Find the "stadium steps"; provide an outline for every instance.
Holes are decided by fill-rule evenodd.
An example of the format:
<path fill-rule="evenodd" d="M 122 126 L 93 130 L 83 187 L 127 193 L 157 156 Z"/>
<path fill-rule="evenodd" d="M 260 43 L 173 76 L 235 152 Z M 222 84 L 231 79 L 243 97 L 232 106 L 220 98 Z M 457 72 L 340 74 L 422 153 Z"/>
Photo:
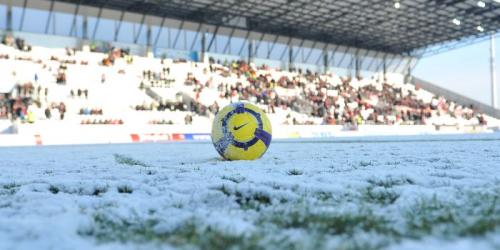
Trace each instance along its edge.
<path fill-rule="evenodd" d="M 500 119 L 500 109 L 496 109 L 491 106 L 472 99 L 468 97 L 462 95 L 450 90 L 442 88 L 435 84 L 416 77 L 412 77 L 410 83 L 414 85 L 432 93 L 439 96 L 442 96 L 448 100 L 450 100 L 462 105 L 467 106 L 473 105 L 474 108 L 483 113 L 495 118 Z"/>

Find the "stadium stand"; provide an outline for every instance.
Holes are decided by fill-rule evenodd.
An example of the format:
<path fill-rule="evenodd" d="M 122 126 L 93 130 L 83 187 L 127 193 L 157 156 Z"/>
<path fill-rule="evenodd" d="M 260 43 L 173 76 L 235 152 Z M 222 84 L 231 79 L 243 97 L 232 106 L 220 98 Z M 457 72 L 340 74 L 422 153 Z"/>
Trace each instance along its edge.
<path fill-rule="evenodd" d="M 401 74 L 376 74 L 369 78 L 341 76 L 334 73 L 321 74 L 306 70 L 293 70 L 287 71 L 251 64 L 244 61 L 220 61 L 210 60 L 206 63 L 143 57 L 131 55 L 125 49 L 115 48 L 106 53 L 63 48 L 55 49 L 28 45 L 21 39 L 6 35 L 0 46 L 0 65 L 2 77 L 8 83 L 0 96 L 0 119 L 30 123 L 35 123 L 47 120 L 59 120 L 87 125 L 92 124 L 118 125 L 131 123 L 138 124 L 198 124 L 208 122 L 221 107 L 234 101 L 249 101 L 255 103 L 267 112 L 274 123 L 294 125 L 319 124 L 354 126 L 363 124 L 408 125 L 485 125 L 492 118 L 475 111 L 473 107 L 465 107 L 407 83 Z"/>

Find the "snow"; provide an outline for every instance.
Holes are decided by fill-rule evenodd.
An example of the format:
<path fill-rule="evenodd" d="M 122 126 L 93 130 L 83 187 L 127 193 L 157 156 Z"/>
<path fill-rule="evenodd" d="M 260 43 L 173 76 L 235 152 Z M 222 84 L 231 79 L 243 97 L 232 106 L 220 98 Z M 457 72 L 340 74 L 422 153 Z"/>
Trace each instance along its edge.
<path fill-rule="evenodd" d="M 500 133 L 485 135 L 468 135 L 348 138 L 317 140 L 274 141 L 262 159 L 255 161 L 222 162 L 212 144 L 206 142 L 151 144 L 21 147 L 1 148 L 0 156 L 0 249 L 155 249 L 217 249 L 230 247 L 248 249 L 333 249 L 500 249 Z"/>

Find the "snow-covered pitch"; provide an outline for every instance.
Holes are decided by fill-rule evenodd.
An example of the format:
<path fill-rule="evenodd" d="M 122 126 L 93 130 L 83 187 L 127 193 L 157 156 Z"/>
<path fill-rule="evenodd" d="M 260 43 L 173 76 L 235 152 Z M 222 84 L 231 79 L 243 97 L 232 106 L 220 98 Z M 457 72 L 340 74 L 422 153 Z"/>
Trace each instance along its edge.
<path fill-rule="evenodd" d="M 487 135 L 373 138 L 308 141 L 274 141 L 262 159 L 255 161 L 221 161 L 211 143 L 181 143 L 0 148 L 0 249 L 144 249 L 148 248 L 219 249 L 500 249 L 500 133 Z"/>

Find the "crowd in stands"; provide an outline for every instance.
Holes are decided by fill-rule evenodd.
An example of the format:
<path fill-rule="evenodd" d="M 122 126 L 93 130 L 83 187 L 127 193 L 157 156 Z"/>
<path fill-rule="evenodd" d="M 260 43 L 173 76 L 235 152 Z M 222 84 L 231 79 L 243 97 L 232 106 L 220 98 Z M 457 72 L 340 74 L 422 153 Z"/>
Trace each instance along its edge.
<path fill-rule="evenodd" d="M 31 51 L 31 46 L 25 42 L 25 40 L 21 38 L 14 38 L 12 35 L 8 34 L 3 37 L 2 42 L 4 45 L 17 48 L 18 50 L 25 51 Z"/>
<path fill-rule="evenodd" d="M 46 119 L 50 120 L 51 119 L 57 119 L 64 120 L 66 112 L 66 106 L 64 102 L 59 102 L 61 103 L 52 103 L 48 106 L 45 108 L 44 112 Z"/>
<path fill-rule="evenodd" d="M 131 54 L 130 53 L 129 49 L 117 48 L 114 48 L 114 47 L 110 49 L 108 54 L 103 58 L 101 64 L 104 66 L 112 66 L 115 64 L 115 60 L 121 58 L 125 58 L 126 62 L 130 65 L 133 61 L 133 57 L 129 55 Z"/>
<path fill-rule="evenodd" d="M 183 111 L 187 111 L 188 109 L 187 105 L 182 102 L 178 101 L 174 102 L 167 101 L 164 101 L 160 102 L 152 102 L 148 104 L 144 103 L 140 105 L 136 105 L 135 108 L 136 111 L 176 111 L 174 110 Z"/>
<path fill-rule="evenodd" d="M 81 108 L 78 114 L 81 115 L 103 115 L 103 111 L 102 108 L 92 108 L 84 107 L 86 108 Z"/>
<path fill-rule="evenodd" d="M 70 90 L 70 96 L 73 98 L 77 97 L 80 98 L 84 98 L 82 97 L 88 98 L 88 89 L 77 89 L 75 92 L 72 88 L 72 90 Z"/>
<path fill-rule="evenodd" d="M 175 80 L 167 77 L 170 75 L 170 68 L 168 67 L 163 67 L 161 71 L 162 72 L 156 72 L 149 70 L 144 70 L 142 76 L 143 76 L 143 80 L 141 81 L 140 88 L 145 88 L 145 86 L 161 88 L 167 88 L 171 87 Z"/>
<path fill-rule="evenodd" d="M 174 124 L 172 120 L 159 119 L 157 120 L 152 120 L 148 122 L 148 124 L 159 125 L 172 125 Z"/>
<path fill-rule="evenodd" d="M 80 124 L 83 125 L 123 125 L 124 123 L 122 119 L 83 119 Z"/>
<path fill-rule="evenodd" d="M 222 65 L 211 64 L 209 68 L 211 73 L 227 77 L 233 75 L 240 79 L 244 76 L 244 81 L 237 81 L 232 84 L 224 83 L 218 83 L 217 88 L 220 99 L 243 100 L 265 105 L 268 113 L 276 113 L 278 109 L 295 111 L 323 119 L 322 124 L 336 125 L 387 124 L 400 124 L 417 125 L 428 124 L 426 121 L 434 117 L 446 116 L 468 120 L 477 119 L 479 124 L 485 124 L 486 121 L 482 114 L 476 112 L 473 107 L 464 107 L 440 97 L 433 97 L 431 102 L 426 102 L 415 93 L 419 90 L 406 90 L 399 86 L 394 86 L 384 82 L 378 83 L 373 82 L 364 86 L 354 87 L 352 82 L 364 79 L 348 77 L 340 78 L 339 84 L 333 84 L 327 80 L 322 75 L 308 71 L 296 70 L 293 77 L 282 76 L 274 79 L 270 74 L 262 74 L 263 71 L 252 68 L 244 61 L 236 61 Z M 194 85 L 195 96 L 199 96 L 201 92 L 211 84 L 210 82 L 201 82 L 189 73 L 184 84 L 189 86 Z M 294 90 L 295 95 L 289 96 L 278 94 L 277 88 L 288 90 Z M 285 124 L 311 124 L 311 121 L 300 122 L 293 118 L 285 120 Z"/>
<path fill-rule="evenodd" d="M 396 84 L 380 78 L 364 79 L 360 77 L 340 77 L 332 73 L 321 74 L 306 70 L 281 71 L 264 66 L 257 67 L 244 61 L 220 62 L 210 58 L 209 63 L 192 63 L 180 61 L 169 64 L 161 60 L 159 68 L 139 70 L 136 89 L 153 92 L 158 88 L 169 89 L 175 86 L 183 90 L 173 99 L 163 98 L 161 93 L 151 97 L 151 101 L 137 105 L 131 104 L 131 111 L 148 111 L 161 112 L 182 111 L 191 113 L 184 118 L 184 124 L 192 124 L 194 115 L 212 118 L 224 104 L 237 101 L 248 101 L 262 106 L 268 114 L 284 113 L 287 117 L 280 123 L 287 124 L 319 124 L 340 125 L 355 126 L 363 124 L 401 124 L 406 125 L 435 124 L 441 122 L 440 118 L 446 117 L 446 123 L 462 121 L 469 121 L 475 124 L 486 124 L 486 118 L 472 107 L 465 107 L 438 96 L 423 98 L 422 91 L 403 83 Z M 35 74 L 32 81 L 16 84 L 12 93 L 0 94 L 0 119 L 18 119 L 29 122 L 33 122 L 37 110 L 42 110 L 46 119 L 58 119 L 63 120 L 68 109 L 65 102 L 48 100 L 49 88 L 38 83 L 39 75 Z M 68 65 L 89 65 L 89 61 L 73 59 L 76 52 L 74 48 L 66 48 L 66 57 L 51 56 L 50 60 L 58 63 L 54 70 L 46 62 L 33 59 L 28 55 L 16 57 L 16 60 L 24 60 L 43 65 L 42 69 L 52 73 L 55 83 L 70 86 L 69 96 L 73 99 L 88 99 L 89 90 L 85 87 L 73 88 L 68 80 Z M 123 60 L 129 65 L 134 65 L 134 59 L 129 50 L 111 47 L 96 66 L 114 69 L 116 61 Z M 7 35 L 2 40 L 3 44 L 21 51 L 29 52 L 33 49 L 24 40 Z M 74 115 L 103 115 L 103 108 L 91 105 L 75 108 Z M 80 124 L 124 124 L 118 114 L 110 114 L 118 118 L 114 119 L 83 119 Z M 172 68 L 175 64 L 184 66 L 188 73 L 179 81 L 178 73 Z M 172 124 L 170 119 L 149 119 L 148 124 Z M 108 76 L 100 72 L 100 84 L 108 83 Z M 217 94 L 210 100 L 204 100 L 204 96 L 213 92 Z M 9 55 L 0 53 L 0 60 L 9 59 Z M 124 74 L 124 68 L 116 68 L 116 74 Z M 298 118 L 297 114 L 303 115 L 308 118 Z"/>

